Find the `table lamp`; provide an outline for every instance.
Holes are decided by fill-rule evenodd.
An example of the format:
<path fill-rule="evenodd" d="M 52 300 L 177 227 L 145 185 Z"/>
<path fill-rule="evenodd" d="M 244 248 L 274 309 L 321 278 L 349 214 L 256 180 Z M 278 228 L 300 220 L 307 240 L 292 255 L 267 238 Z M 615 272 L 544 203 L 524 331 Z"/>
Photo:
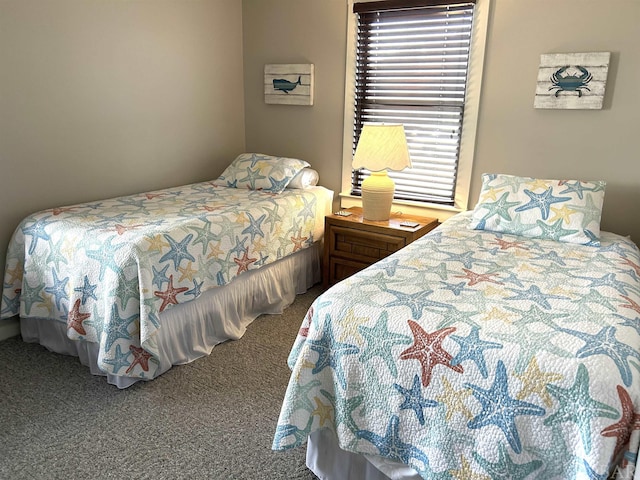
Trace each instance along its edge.
<path fill-rule="evenodd" d="M 363 209 L 363 218 L 367 220 L 380 221 L 389 219 L 395 188 L 394 182 L 387 174 L 387 169 L 398 171 L 411 166 L 411 162 L 408 149 L 403 125 L 368 124 L 363 126 L 353 159 L 353 169 L 365 168 L 371 172 L 370 176 L 364 179 L 361 185 Z"/>

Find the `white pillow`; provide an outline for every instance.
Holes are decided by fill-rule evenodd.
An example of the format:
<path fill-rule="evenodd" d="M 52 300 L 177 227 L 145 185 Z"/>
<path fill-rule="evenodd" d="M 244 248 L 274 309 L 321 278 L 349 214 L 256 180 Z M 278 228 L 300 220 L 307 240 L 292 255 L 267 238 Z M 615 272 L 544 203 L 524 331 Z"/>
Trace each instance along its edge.
<path fill-rule="evenodd" d="M 319 180 L 319 175 L 317 171 L 309 167 L 306 167 L 296 174 L 289 183 L 286 188 L 289 189 L 305 189 L 311 187 L 316 186 Z"/>

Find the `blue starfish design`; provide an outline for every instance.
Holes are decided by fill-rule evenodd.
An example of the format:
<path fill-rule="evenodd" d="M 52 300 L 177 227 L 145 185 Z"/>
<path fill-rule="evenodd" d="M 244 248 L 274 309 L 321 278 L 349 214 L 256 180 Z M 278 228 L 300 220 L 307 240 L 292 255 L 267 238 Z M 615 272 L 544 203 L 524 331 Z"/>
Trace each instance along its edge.
<path fill-rule="evenodd" d="M 164 262 L 170 260 L 172 260 L 174 264 L 174 269 L 177 270 L 183 260 L 189 260 L 195 263 L 195 259 L 188 251 L 188 247 L 194 234 L 187 234 L 182 241 L 178 242 L 169 235 L 168 234 L 164 234 L 165 239 L 170 243 L 170 250 L 160 258 L 160 262 Z"/>
<path fill-rule="evenodd" d="M 386 292 L 395 296 L 397 300 L 385 304 L 384 306 L 388 308 L 395 306 L 404 306 L 410 309 L 412 313 L 413 319 L 419 319 L 422 315 L 423 310 L 430 307 L 436 308 L 440 308 L 447 310 L 452 307 L 447 304 L 430 300 L 427 297 L 433 293 L 433 290 L 425 289 L 412 294 L 387 289 Z"/>
<path fill-rule="evenodd" d="M 531 416 L 542 416 L 546 413 L 543 408 L 531 403 L 517 400 L 509 396 L 508 387 L 508 379 L 504 363 L 500 359 L 497 364 L 494 382 L 490 389 L 486 390 L 474 384 L 465 383 L 463 387 L 472 389 L 472 393 L 482 405 L 482 411 L 467 424 L 470 429 L 478 429 L 490 425 L 494 425 L 501 429 L 514 452 L 521 453 L 522 447 L 515 421 L 515 417 L 524 415 Z"/>
<path fill-rule="evenodd" d="M 501 281 L 504 283 L 510 283 L 515 285 L 521 288 L 524 288 L 524 286 L 520 280 L 516 275 L 515 273 L 511 272 L 510 272 L 508 276 L 504 277 L 501 277 Z M 494 273 L 492 272 L 494 271 L 490 272 L 488 273 Z"/>
<path fill-rule="evenodd" d="M 118 308 L 115 303 L 112 306 L 111 317 L 107 329 L 105 341 L 105 351 L 108 352 L 111 348 L 114 342 L 120 339 L 130 339 L 131 335 L 128 329 L 130 324 L 139 318 L 138 314 L 131 315 L 130 317 L 125 318 L 121 317 Z"/>
<path fill-rule="evenodd" d="M 596 355 L 604 355 L 610 358 L 616 365 L 620 373 L 623 382 L 625 386 L 630 387 L 632 380 L 632 374 L 627 359 L 630 356 L 640 361 L 640 352 L 636 349 L 625 343 L 619 342 L 615 337 L 616 327 L 612 326 L 608 326 L 601 329 L 597 334 L 593 335 L 587 333 L 564 328 L 558 328 L 558 331 L 564 332 L 579 338 L 586 343 L 576 354 L 576 358 L 585 358 Z"/>
<path fill-rule="evenodd" d="M 27 227 L 22 227 L 22 231 L 24 235 L 28 235 L 33 236 L 29 248 L 28 253 L 33 254 L 37 245 L 39 239 L 49 241 L 50 237 L 46 231 L 46 227 L 51 224 L 55 223 L 55 221 L 47 221 L 51 216 L 49 215 L 36 220 L 32 224 Z"/>
<path fill-rule="evenodd" d="M 111 224 L 115 225 L 116 224 L 123 223 L 125 219 L 126 215 L 125 213 L 121 213 L 112 215 L 102 214 L 97 214 L 95 215 L 101 219 L 95 222 L 102 227 L 106 227 L 106 224 Z"/>
<path fill-rule="evenodd" d="M 60 249 L 62 242 L 63 244 L 64 239 L 62 236 L 59 241 L 55 244 L 52 240 L 50 243 L 50 252 L 46 260 L 49 265 L 54 264 L 55 268 L 57 269 L 61 268 L 59 267 L 60 261 L 68 265 L 68 261 L 64 254 L 61 253 Z"/>
<path fill-rule="evenodd" d="M 553 262 L 554 262 L 560 265 L 565 266 L 566 264 L 562 257 L 560 257 L 556 251 L 549 251 L 536 255 L 538 256 L 532 257 L 532 260 L 547 260 Z"/>
<path fill-rule="evenodd" d="M 319 340 L 308 340 L 308 344 L 310 345 L 310 349 L 318 353 L 318 359 L 312 371 L 314 375 L 318 373 L 327 367 L 331 367 L 334 371 L 343 388 L 346 388 L 346 380 L 341 365 L 340 360 L 342 356 L 355 354 L 359 353 L 359 348 L 354 345 L 337 342 L 334 338 L 333 333 L 330 329 L 326 329 Z M 328 314 L 325 322 L 330 322 L 330 317 Z"/>
<path fill-rule="evenodd" d="M 187 291 L 183 293 L 186 295 L 191 295 L 195 298 L 199 297 L 200 296 L 202 292 L 201 288 L 204 283 L 204 281 L 203 281 L 199 283 L 194 279 L 193 280 L 194 287 Z"/>
<path fill-rule="evenodd" d="M 105 359 L 104 363 L 111 365 L 113 370 L 113 374 L 117 375 L 120 369 L 124 367 L 129 367 L 130 363 L 127 359 L 131 353 L 130 351 L 125 351 L 125 353 L 122 353 L 121 346 L 116 344 L 116 350 L 113 359 Z"/>
<path fill-rule="evenodd" d="M 44 298 L 40 294 L 46 285 L 42 284 L 39 284 L 34 287 L 30 287 L 28 282 L 25 277 L 23 284 L 23 288 L 21 292 L 20 298 L 23 303 L 24 301 L 25 311 L 28 316 L 34 303 L 39 302 L 43 302 Z"/>
<path fill-rule="evenodd" d="M 487 210 L 487 212 L 480 220 L 476 228 L 483 230 L 486 226 L 486 221 L 495 215 L 497 215 L 508 221 L 511 221 L 511 217 L 508 211 L 512 207 L 518 204 L 520 202 L 508 202 L 507 199 L 510 193 L 506 192 L 495 202 L 487 202 L 482 204 L 480 208 Z"/>
<path fill-rule="evenodd" d="M 85 250 L 86 256 L 95 260 L 100 264 L 99 278 L 101 282 L 104 278 L 104 274 L 107 267 L 116 273 L 119 271 L 119 267 L 115 259 L 115 253 L 125 245 L 123 244 L 113 245 L 112 242 L 116 237 L 115 235 L 107 238 L 97 250 Z"/>
<path fill-rule="evenodd" d="M 211 232 L 212 223 L 204 217 L 199 219 L 204 223 L 204 227 L 189 226 L 187 227 L 196 232 L 196 238 L 192 241 L 193 245 L 200 243 L 202 244 L 202 254 L 205 254 L 209 245 L 212 240 L 219 240 L 221 238 Z"/>
<path fill-rule="evenodd" d="M 353 418 L 353 412 L 362 404 L 364 396 L 360 395 L 353 396 L 348 398 L 337 389 L 335 391 L 335 396 L 331 393 L 321 388 L 320 392 L 324 397 L 328 399 L 334 409 L 335 426 L 336 431 L 341 424 L 344 424 L 350 431 L 354 433 L 358 431 L 358 427 Z"/>
<path fill-rule="evenodd" d="M 390 331 L 387 326 L 388 320 L 388 315 L 386 311 L 383 311 L 374 327 L 359 326 L 358 330 L 367 341 L 367 347 L 361 352 L 360 361 L 365 363 L 376 356 L 381 357 L 395 378 L 397 375 L 397 367 L 394 359 L 397 355 L 393 355 L 393 347 L 399 345 L 406 345 L 412 342 L 410 337 L 394 332 Z"/>
<path fill-rule="evenodd" d="M 455 296 L 459 296 L 462 291 L 463 291 L 466 284 L 465 282 L 461 282 L 456 284 L 454 284 L 442 281 L 439 283 L 443 284 L 443 288 L 451 291 Z"/>
<path fill-rule="evenodd" d="M 301 429 L 292 424 L 280 425 L 277 426 L 272 447 L 275 450 L 284 450 L 296 447 L 301 445 L 306 441 L 308 436 L 311 432 L 311 428 L 314 417 L 310 416 L 304 429 Z M 291 436 L 293 438 L 293 442 L 286 445 L 282 445 L 286 438 Z"/>
<path fill-rule="evenodd" d="M 122 308 L 126 310 L 129 299 L 140 300 L 139 280 L 136 274 L 131 279 L 127 279 L 123 271 L 121 271 L 117 274 L 118 278 L 114 289 L 108 293 L 111 296 L 119 297 Z"/>
<path fill-rule="evenodd" d="M 69 298 L 66 292 L 66 286 L 69 280 L 69 277 L 66 277 L 60 280 L 57 276 L 56 270 L 52 268 L 53 282 L 53 286 L 44 288 L 44 291 L 50 294 L 54 297 L 57 310 L 60 310 L 60 302 Z"/>
<path fill-rule="evenodd" d="M 541 220 L 536 221 L 537 226 L 540 228 L 541 232 L 539 236 L 543 238 L 551 239 L 556 241 L 560 241 L 564 237 L 578 232 L 578 230 L 566 229 L 563 228 L 563 220 L 559 218 L 556 222 L 550 225 L 545 222 Z"/>
<path fill-rule="evenodd" d="M 589 286 L 594 287 L 610 287 L 616 290 L 623 295 L 628 295 L 626 288 L 630 286 L 628 283 L 617 280 L 615 273 L 609 273 L 600 278 L 594 278 L 578 276 L 573 277 L 581 279 L 591 282 Z"/>
<path fill-rule="evenodd" d="M 576 193 L 579 199 L 582 200 L 584 196 L 583 191 L 593 191 L 593 189 L 591 188 L 584 187 L 580 181 L 576 181 L 574 182 L 567 182 L 563 185 L 567 188 L 559 193 L 560 194 L 572 193 Z"/>
<path fill-rule="evenodd" d="M 287 176 L 286 176 L 281 180 L 277 180 L 271 176 L 269 176 L 269 180 L 272 186 L 266 189 L 265 190 L 277 193 L 282 191 L 287 185 L 291 179 L 291 177 Z"/>
<path fill-rule="evenodd" d="M 264 256 L 262 252 L 259 252 L 259 254 L 260 258 L 255 262 L 254 263 L 255 266 L 261 266 L 265 265 L 269 257 L 268 255 L 266 256 Z"/>
<path fill-rule="evenodd" d="M 605 470 L 604 474 L 599 474 L 588 464 L 587 460 L 583 459 L 583 464 L 588 480 L 607 480 L 613 477 L 610 477 L 609 472 Z M 620 477 L 623 478 L 625 477 Z"/>
<path fill-rule="evenodd" d="M 8 314 L 15 315 L 19 313 L 20 301 L 20 294 L 16 294 L 13 298 L 10 298 L 5 295 L 2 296 L 2 303 L 6 307 L 0 311 L 1 315 Z"/>
<path fill-rule="evenodd" d="M 542 219 L 547 221 L 550 211 L 550 204 L 563 202 L 571 200 L 571 197 L 557 197 L 553 196 L 553 188 L 550 187 L 541 194 L 537 194 L 527 189 L 522 190 L 530 199 L 529 203 L 520 206 L 515 209 L 516 212 L 520 212 L 536 208 L 540 208 Z"/>
<path fill-rule="evenodd" d="M 448 252 L 439 250 L 440 252 L 446 254 L 449 258 L 444 261 L 447 262 L 460 262 L 464 267 L 468 269 L 472 269 L 475 262 L 485 263 L 487 262 L 482 262 L 478 259 L 474 258 L 475 251 L 473 250 L 460 253 L 456 252 Z"/>
<path fill-rule="evenodd" d="M 621 318 L 624 322 L 618 322 L 617 325 L 620 326 L 624 326 L 632 328 L 640 337 L 640 317 L 630 318 L 618 314 L 614 314 L 615 317 Z"/>
<path fill-rule="evenodd" d="M 152 265 L 152 269 L 153 275 L 152 285 L 156 285 L 158 289 L 162 289 L 163 285 L 169 282 L 169 278 L 167 277 L 166 273 L 170 265 L 168 264 L 160 271 L 156 269 L 155 265 Z"/>
<path fill-rule="evenodd" d="M 558 399 L 559 404 L 555 412 L 543 421 L 545 426 L 551 426 L 569 422 L 575 423 L 580 433 L 586 452 L 591 450 L 591 437 L 592 433 L 591 422 L 593 418 L 601 417 L 613 419 L 618 418 L 619 414 L 615 409 L 606 404 L 597 401 L 589 395 L 589 374 L 584 364 L 579 364 L 574 384 L 568 389 L 562 388 L 552 384 L 546 384 L 547 391 Z M 593 435 L 598 435 L 596 430 Z"/>
<path fill-rule="evenodd" d="M 523 480 L 543 465 L 543 461 L 535 460 L 522 464 L 517 464 L 512 461 L 504 445 L 501 442 L 498 447 L 498 460 L 495 464 L 488 461 L 477 452 L 472 452 L 473 457 L 478 464 L 489 474 L 492 480 Z"/>
<path fill-rule="evenodd" d="M 256 236 L 258 235 L 264 238 L 264 234 L 261 228 L 261 223 L 266 219 L 266 214 L 261 215 L 258 219 L 254 219 L 251 213 L 247 212 L 247 216 L 249 217 L 249 222 L 250 222 L 249 226 L 244 229 L 241 233 L 244 234 L 249 234 L 251 238 L 251 242 L 253 243 Z"/>
<path fill-rule="evenodd" d="M 249 238 L 250 237 L 243 237 L 241 241 L 238 236 L 235 236 L 235 240 L 236 244 L 229 251 L 229 256 L 236 254 L 237 257 L 240 257 L 246 250 L 247 252 L 249 248 L 245 247 L 245 244 Z"/>
<path fill-rule="evenodd" d="M 304 205 L 302 209 L 298 214 L 298 216 L 302 216 L 304 220 L 308 217 L 313 219 L 315 216 L 316 203 L 317 201 L 316 197 L 314 196 L 311 201 L 308 201 L 306 197 L 303 196 L 302 199 Z"/>
<path fill-rule="evenodd" d="M 532 285 L 525 291 L 515 289 L 509 288 L 506 289 L 516 293 L 516 295 L 505 299 L 510 300 L 528 300 L 536 303 L 540 305 L 546 309 L 551 309 L 551 306 L 547 299 L 567 299 L 567 297 L 558 295 L 547 294 L 543 294 L 540 290 L 536 285 Z"/>
<path fill-rule="evenodd" d="M 439 403 L 436 401 L 427 399 L 422 396 L 421 381 L 418 375 L 414 375 L 413 383 L 410 389 L 405 388 L 398 384 L 393 385 L 398 391 L 401 394 L 405 397 L 403 403 L 399 406 L 400 410 L 407 409 L 412 409 L 415 413 L 421 426 L 425 424 L 423 409 L 426 408 L 436 407 Z"/>
<path fill-rule="evenodd" d="M 501 349 L 503 346 L 499 343 L 479 340 L 479 327 L 473 327 L 467 337 L 452 335 L 449 337 L 460 345 L 460 350 L 451 361 L 452 366 L 458 365 L 463 361 L 470 360 L 475 362 L 483 378 L 488 378 L 487 368 L 484 356 L 484 350 L 491 349 Z"/>
<path fill-rule="evenodd" d="M 360 430 L 356 432 L 356 437 L 366 440 L 374 445 L 378 450 L 381 456 L 415 467 L 419 471 L 429 468 L 429 462 L 426 454 L 411 444 L 406 443 L 401 440 L 399 434 L 399 427 L 400 421 L 398 416 L 394 415 L 389 420 L 385 435 L 381 436 L 367 430 Z"/>
<path fill-rule="evenodd" d="M 87 300 L 90 298 L 97 300 L 95 293 L 96 287 L 97 289 L 97 284 L 92 284 L 90 283 L 87 275 L 85 275 L 83 281 L 83 286 L 81 287 L 74 288 L 74 291 L 81 293 L 81 304 L 85 305 Z"/>
<path fill-rule="evenodd" d="M 247 176 L 238 180 L 241 182 L 245 182 L 248 181 L 251 190 L 255 190 L 256 186 L 256 180 L 266 179 L 266 177 L 260 174 L 260 169 L 252 170 L 250 166 L 246 168 Z"/>

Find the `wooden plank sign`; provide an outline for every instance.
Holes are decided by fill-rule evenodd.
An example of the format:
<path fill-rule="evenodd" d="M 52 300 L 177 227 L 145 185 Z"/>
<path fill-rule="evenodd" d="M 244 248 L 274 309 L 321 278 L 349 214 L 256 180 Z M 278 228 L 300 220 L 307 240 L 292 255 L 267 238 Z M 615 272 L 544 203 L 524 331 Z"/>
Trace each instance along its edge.
<path fill-rule="evenodd" d="M 303 105 L 313 105 L 314 64 L 266 64 L 264 70 L 264 87 L 265 103 L 270 104 Z"/>
<path fill-rule="evenodd" d="M 610 57 L 610 52 L 594 52 L 591 53 L 541 54 L 534 104 L 534 108 L 555 109 L 602 109 Z"/>

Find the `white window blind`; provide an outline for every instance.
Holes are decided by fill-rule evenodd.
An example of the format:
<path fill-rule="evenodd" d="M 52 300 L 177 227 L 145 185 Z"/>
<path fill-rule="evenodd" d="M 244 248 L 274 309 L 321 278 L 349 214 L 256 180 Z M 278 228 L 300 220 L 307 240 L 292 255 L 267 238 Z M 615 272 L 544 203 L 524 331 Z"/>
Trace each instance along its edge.
<path fill-rule="evenodd" d="M 399 172 L 390 171 L 389 175 L 396 183 L 395 198 L 453 205 L 463 117 L 474 8 L 474 2 L 394 0 L 390 1 L 354 3 L 354 11 L 357 15 L 357 54 L 353 152 L 356 146 L 364 123 L 400 123 L 404 125 L 413 167 Z M 352 171 L 352 194 L 361 195 L 360 183 L 369 173 L 363 169 Z"/>

